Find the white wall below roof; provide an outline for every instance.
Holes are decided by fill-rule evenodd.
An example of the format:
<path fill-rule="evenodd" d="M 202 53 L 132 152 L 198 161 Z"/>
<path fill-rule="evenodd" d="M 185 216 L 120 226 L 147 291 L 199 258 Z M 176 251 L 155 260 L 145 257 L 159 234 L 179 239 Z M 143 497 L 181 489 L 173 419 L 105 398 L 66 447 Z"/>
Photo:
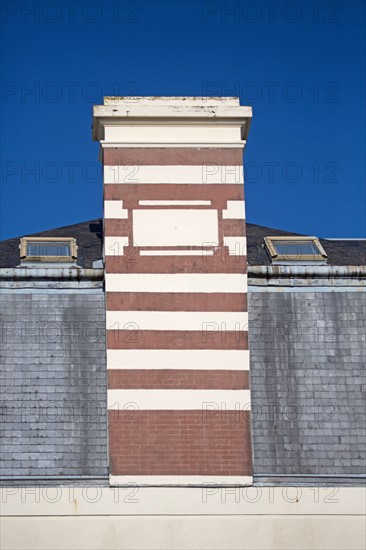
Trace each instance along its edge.
<path fill-rule="evenodd" d="M 185 515 L 216 516 L 238 515 L 242 516 L 259 515 L 273 515 L 281 516 L 298 515 L 303 516 L 326 515 L 342 516 L 346 515 L 357 516 L 366 512 L 366 487 L 330 487 L 319 484 L 315 487 L 289 487 L 239 486 L 232 488 L 215 484 L 208 488 L 197 488 L 162 487 L 148 488 L 133 486 L 128 487 L 122 486 L 118 490 L 107 487 L 99 487 L 86 480 L 83 487 L 73 487 L 61 486 L 55 482 L 49 488 L 41 485 L 0 488 L 2 517 L 49 516 L 131 516 L 168 515 L 181 516 Z"/>
<path fill-rule="evenodd" d="M 87 549 L 108 550 L 122 549 L 151 550 L 179 550 L 186 549 L 205 550 L 209 548 L 213 550 L 257 550 L 328 550 L 332 548 L 339 550 L 365 550 L 365 521 L 361 516 L 313 516 L 304 517 L 294 516 L 242 516 L 224 517 L 191 516 L 177 517 L 163 516 L 130 517 L 111 516 L 82 517 L 6 518 L 2 520 L 2 550 L 83 550 Z"/>
<path fill-rule="evenodd" d="M 111 550 L 133 548 L 139 550 L 223 549 L 326 550 L 333 548 L 340 550 L 360 550 L 365 548 L 365 488 L 286 487 L 220 488 L 215 486 L 211 488 L 95 488 L 60 487 L 51 489 L 24 487 L 2 489 L 2 550 L 85 549 Z"/>

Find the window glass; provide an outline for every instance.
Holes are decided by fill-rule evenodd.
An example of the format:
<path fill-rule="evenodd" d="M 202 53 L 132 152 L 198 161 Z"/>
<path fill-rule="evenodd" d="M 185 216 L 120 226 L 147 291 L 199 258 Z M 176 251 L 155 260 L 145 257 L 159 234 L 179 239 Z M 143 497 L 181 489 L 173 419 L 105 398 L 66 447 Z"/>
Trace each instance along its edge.
<path fill-rule="evenodd" d="M 36 257 L 45 256 L 52 257 L 71 256 L 71 251 L 69 243 L 61 242 L 27 242 L 27 256 Z"/>
<path fill-rule="evenodd" d="M 271 240 L 275 248 L 277 253 L 281 255 L 318 255 L 319 251 L 316 245 L 311 241 L 281 241 Z"/>

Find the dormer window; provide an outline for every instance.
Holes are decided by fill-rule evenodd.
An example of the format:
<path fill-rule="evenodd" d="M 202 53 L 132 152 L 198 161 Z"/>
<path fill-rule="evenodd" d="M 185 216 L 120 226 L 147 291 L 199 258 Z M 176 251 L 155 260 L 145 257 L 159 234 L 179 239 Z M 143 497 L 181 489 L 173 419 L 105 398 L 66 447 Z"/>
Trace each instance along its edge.
<path fill-rule="evenodd" d="M 321 245 L 318 238 L 314 237 L 287 237 L 269 236 L 264 238 L 266 247 L 273 263 L 307 263 L 320 262 L 325 263 L 327 258 L 327 254 Z"/>
<path fill-rule="evenodd" d="M 75 263 L 77 256 L 77 250 L 76 239 L 63 237 L 58 238 L 42 237 L 23 237 L 20 242 L 20 254 L 21 262 L 36 262 L 51 263 L 55 262 L 64 263 Z"/>

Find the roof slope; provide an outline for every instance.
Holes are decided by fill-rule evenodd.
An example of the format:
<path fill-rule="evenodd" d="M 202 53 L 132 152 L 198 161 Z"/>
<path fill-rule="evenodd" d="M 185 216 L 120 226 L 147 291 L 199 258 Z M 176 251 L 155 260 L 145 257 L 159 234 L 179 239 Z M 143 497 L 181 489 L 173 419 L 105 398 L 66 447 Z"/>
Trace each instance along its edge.
<path fill-rule="evenodd" d="M 42 237 L 72 237 L 76 238 L 78 247 L 78 265 L 85 268 L 91 268 L 93 262 L 102 258 L 103 228 L 102 218 L 44 231 L 30 235 L 23 236 Z M 10 267 L 14 267 L 20 264 L 19 247 L 20 237 L 0 242 L 0 268 Z"/>
<path fill-rule="evenodd" d="M 102 258 L 103 224 L 102 218 L 49 230 L 25 236 L 44 237 L 73 237 L 77 239 L 78 249 L 78 265 L 85 268 L 91 268 L 93 262 Z M 345 265 L 366 265 L 366 240 L 335 240 L 319 239 L 328 256 L 328 264 L 340 266 Z M 247 244 L 248 264 L 253 265 L 270 265 L 271 261 L 265 249 L 263 238 L 267 236 L 295 236 L 300 234 L 247 223 Z M 0 268 L 14 267 L 20 264 L 19 251 L 19 243 L 20 237 L 0 242 Z"/>
<path fill-rule="evenodd" d="M 332 240 L 319 238 L 320 242 L 328 256 L 328 265 L 340 266 L 345 265 L 349 266 L 356 265 L 366 265 L 366 240 Z M 305 236 L 301 234 L 270 228 L 263 226 L 247 223 L 247 247 L 248 263 L 251 265 L 271 265 L 271 262 L 265 249 L 263 240 L 265 236 Z"/>

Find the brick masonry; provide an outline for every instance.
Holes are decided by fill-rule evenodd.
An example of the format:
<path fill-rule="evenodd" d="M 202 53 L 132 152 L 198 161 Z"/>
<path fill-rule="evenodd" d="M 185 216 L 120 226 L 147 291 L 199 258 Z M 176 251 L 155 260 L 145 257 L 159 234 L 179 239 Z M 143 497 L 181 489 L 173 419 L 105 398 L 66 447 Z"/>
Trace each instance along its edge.
<path fill-rule="evenodd" d="M 156 330 L 143 330 L 132 327 L 128 330 L 107 330 L 107 349 L 174 349 L 178 350 L 193 349 L 208 349 L 235 350 L 248 349 L 248 336 L 247 331 L 229 332 L 218 331 L 211 334 L 204 331 L 184 331 Z"/>
<path fill-rule="evenodd" d="M 218 311 L 247 311 L 247 296 L 243 293 L 239 294 L 235 293 L 230 294 L 226 293 L 172 293 L 168 292 L 162 293 L 157 292 L 140 294 L 131 292 L 109 292 L 106 296 L 106 306 L 109 311 L 118 310 L 141 310 L 170 311 L 174 302 L 174 311 Z"/>
<path fill-rule="evenodd" d="M 240 475 L 251 470 L 250 425 L 249 412 L 222 411 L 165 411 L 109 411 L 109 428 L 111 473 L 122 475 L 161 475 L 162 471 L 167 475 Z"/>
<path fill-rule="evenodd" d="M 242 148 L 232 149 L 208 148 L 172 148 L 157 148 L 121 148 L 105 149 L 104 154 L 104 165 L 152 165 L 203 165 L 201 164 L 215 165 L 218 163 L 223 163 L 227 165 L 242 165 Z"/>
<path fill-rule="evenodd" d="M 188 148 L 103 148 L 103 157 L 106 173 L 113 168 L 113 184 L 104 183 L 105 215 L 105 233 L 106 306 L 107 312 L 127 312 L 123 319 L 134 312 L 153 314 L 163 312 L 201 312 L 203 321 L 207 312 L 216 312 L 220 329 L 211 333 L 195 325 L 194 315 L 185 317 L 187 326 L 172 330 L 168 323 L 158 330 L 150 326 L 147 331 L 139 326 L 107 326 L 106 350 L 171 350 L 177 353 L 181 350 L 248 350 L 248 335 L 244 321 L 247 308 L 246 280 L 243 276 L 242 293 L 232 293 L 230 277 L 246 273 L 245 229 L 243 185 L 238 183 L 213 185 L 197 181 L 191 184 L 179 183 L 181 167 L 193 166 L 203 179 L 203 164 L 236 165 L 242 172 L 242 148 L 201 148 L 192 146 Z M 249 376 L 243 364 L 243 371 L 228 370 L 231 365 L 224 365 L 225 371 L 199 370 L 199 366 L 183 369 L 135 369 L 133 364 L 119 369 L 108 367 L 108 390 L 135 390 L 136 408 L 135 423 L 126 421 L 124 414 L 130 419 L 131 411 L 122 411 L 124 403 L 118 401 L 119 412 L 109 410 L 109 433 L 110 475 L 154 475 L 251 476 L 251 451 L 248 412 L 243 413 L 245 421 L 228 424 L 220 414 L 213 414 L 211 423 L 204 421 L 201 410 L 191 410 L 190 395 L 188 391 L 181 410 L 167 410 L 162 393 L 158 411 L 141 410 L 138 391 L 159 390 L 186 390 L 197 392 L 209 390 L 227 390 L 233 392 L 232 401 L 239 398 L 234 395 L 236 390 L 249 390 Z M 124 274 L 144 275 L 187 274 L 192 277 L 219 273 L 226 277 L 222 292 L 212 293 L 205 289 L 200 292 L 171 292 L 153 287 L 150 291 L 124 292 L 122 279 L 119 288 L 109 288 L 109 277 Z M 169 169 L 170 184 L 146 184 L 140 180 L 139 166 Z M 234 330 L 225 329 L 225 312 L 237 312 L 243 322 Z M 137 181 L 132 185 L 125 182 L 123 168 L 134 165 Z M 149 219 L 157 220 L 151 228 L 155 237 L 148 234 Z M 164 229 L 161 220 L 162 214 L 172 229 Z M 185 222 L 180 219 L 194 220 L 194 230 Z M 200 231 L 213 237 L 199 240 Z M 197 393 L 202 402 L 206 401 L 205 394 Z M 143 229 L 136 223 L 143 219 Z M 154 217 L 157 208 L 161 218 Z"/>
<path fill-rule="evenodd" d="M 221 247 L 215 256 L 177 256 L 173 254 L 171 256 L 163 257 L 159 256 L 153 257 L 140 256 L 138 248 L 125 248 L 123 256 L 106 256 L 106 269 L 107 273 L 207 273 L 245 273 L 247 264 L 246 257 L 230 256 L 227 247 Z"/>
<path fill-rule="evenodd" d="M 244 189 L 242 184 L 186 184 L 163 184 L 153 185 L 140 182 L 138 186 L 126 183 L 122 185 L 108 184 L 104 184 L 104 196 L 105 200 L 125 200 L 127 205 L 133 205 L 137 204 L 139 200 L 205 200 L 209 199 L 214 200 L 214 205 L 226 205 L 227 200 L 244 200 Z"/>

